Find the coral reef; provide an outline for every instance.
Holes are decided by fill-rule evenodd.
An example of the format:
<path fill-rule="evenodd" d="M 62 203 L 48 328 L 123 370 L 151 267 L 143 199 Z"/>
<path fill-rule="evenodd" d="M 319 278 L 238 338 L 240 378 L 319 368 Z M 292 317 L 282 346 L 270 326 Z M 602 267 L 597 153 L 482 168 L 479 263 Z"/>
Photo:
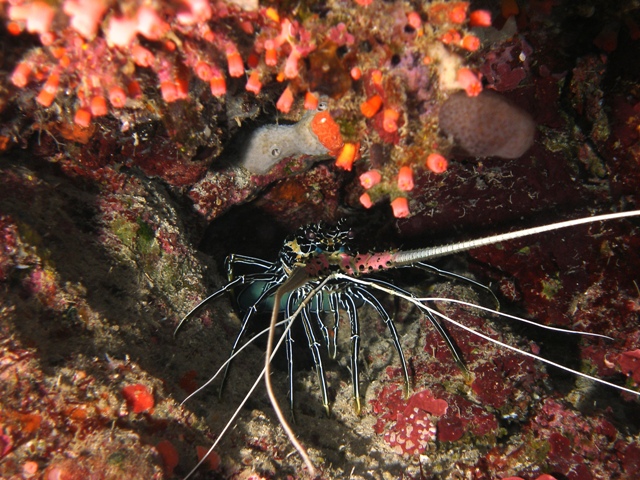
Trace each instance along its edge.
<path fill-rule="evenodd" d="M 177 4 L 164 0 L 152 3 L 68 0 L 57 4 L 25 0 L 2 4 L 9 34 L 25 37 L 27 32 L 38 36 L 40 44 L 22 53 L 12 52 L 16 64 L 9 78 L 12 85 L 4 101 L 15 104 L 28 119 L 48 115 L 57 129 L 67 140 L 90 139 L 105 127 L 116 128 L 115 136 L 124 142 L 137 130 L 149 124 L 161 124 L 164 131 L 155 133 L 175 148 L 175 155 L 184 160 L 199 156 L 209 164 L 237 131 L 238 123 L 259 117 L 259 110 L 245 105 L 272 101 L 287 120 L 300 119 L 299 109 L 293 108 L 295 98 L 305 97 L 305 107 L 313 110 L 320 94 L 341 101 L 332 111 L 347 145 L 319 151 L 337 157 L 336 165 L 347 170 L 372 147 L 387 149 L 391 162 L 372 165 L 382 173 L 382 183 L 368 194 L 372 200 L 407 198 L 411 189 L 396 188 L 399 170 L 408 166 L 422 170 L 430 153 L 447 154 L 449 145 L 439 137 L 435 112 L 450 93 L 460 88 L 475 96 L 483 89 L 478 74 L 468 65 L 478 61 L 470 57 L 481 48 L 481 40 L 470 30 L 491 26 L 491 13 L 485 10 L 470 10 L 468 2 L 439 2 L 414 10 L 404 4 L 375 7 L 334 2 L 327 5 L 326 12 L 316 12 L 314 5 L 305 6 L 301 14 L 289 17 L 274 7 L 264 7 L 252 2 L 192 1 Z M 287 146 L 273 162 L 296 155 L 318 155 L 318 148 L 294 149 Z M 259 168 L 246 160 L 241 163 L 254 173 L 265 174 L 274 163 Z M 3 133 L 5 146 L 18 141 L 14 126 Z M 407 200 L 398 200 L 395 211 L 409 214 Z M 169 170 L 154 168 L 153 175 L 172 176 Z M 274 135 L 279 132 L 266 130 L 262 134 Z M 206 214 L 212 219 L 219 211 Z"/>
<path fill-rule="evenodd" d="M 306 223 L 348 216 L 363 250 L 425 246 L 602 211 L 638 208 L 640 173 L 639 13 L 635 2 L 499 1 L 407 3 L 371 0 L 288 3 L 239 1 L 9 0 L 1 2 L 0 128 L 0 478 L 182 478 L 202 457 L 254 380 L 263 360 L 260 339 L 236 360 L 221 398 L 212 386 L 180 405 L 226 358 L 239 322 L 231 301 L 222 298 L 174 338 L 174 326 L 191 307 L 224 282 L 222 260 L 230 252 L 273 260 L 287 232 Z M 337 361 L 326 362 L 333 416 L 325 417 L 315 373 L 305 368 L 306 342 L 296 341 L 296 431 L 325 478 L 602 478 L 636 478 L 640 472 L 638 400 L 564 375 L 451 326 L 470 373 L 460 371 L 439 335 L 408 305 L 389 302 L 411 370 L 411 396 L 403 398 L 403 378 L 387 328 L 372 311 L 362 309 L 362 413 L 356 416 L 349 386 L 348 327 L 340 330 Z M 439 310 L 486 334 L 634 388 L 640 379 L 638 327 L 640 250 L 637 222 L 620 221 L 482 248 L 437 264 L 496 287 L 504 310 L 524 314 L 540 322 L 609 335 L 616 341 L 550 335 L 497 320 L 456 305 L 439 304 Z M 305 478 L 304 468 L 278 425 L 266 397 L 259 389 L 195 478 Z M 492 89 L 532 116 L 537 126 L 534 144 L 519 158 L 474 158 L 459 150 L 440 129 L 440 107 L 453 95 L 475 96 Z M 317 152 L 289 151 L 265 172 L 243 169 L 239 152 L 260 128 L 283 128 L 311 118 L 325 96 L 342 145 Z M 465 285 L 404 268 L 387 279 L 418 295 L 449 296 L 489 305 L 491 300 Z M 283 400 L 289 388 L 283 359 L 277 358 L 274 383 Z"/>

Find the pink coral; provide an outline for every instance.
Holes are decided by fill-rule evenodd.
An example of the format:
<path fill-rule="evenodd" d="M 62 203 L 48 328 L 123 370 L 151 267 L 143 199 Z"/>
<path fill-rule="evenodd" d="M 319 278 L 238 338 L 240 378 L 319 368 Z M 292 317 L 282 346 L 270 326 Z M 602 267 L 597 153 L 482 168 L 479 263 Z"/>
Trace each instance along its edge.
<path fill-rule="evenodd" d="M 472 97 L 479 95 L 482 90 L 482 85 L 478 76 L 474 73 L 468 68 L 460 68 L 457 73 L 457 81 L 460 87 L 460 88 L 464 89 L 468 96 Z"/>
<path fill-rule="evenodd" d="M 18 4 L 10 6 L 8 12 L 9 19 L 16 21 L 25 21 L 27 32 L 43 34 L 48 33 L 55 15 L 55 11 L 53 7 L 44 2 L 38 1 L 34 2 L 20 5 Z"/>
<path fill-rule="evenodd" d="M 136 37 L 138 24 L 137 20 L 133 18 L 113 16 L 110 20 L 105 35 L 108 41 L 112 44 L 119 47 L 128 47 Z"/>
<path fill-rule="evenodd" d="M 376 185 L 380 182 L 382 178 L 380 172 L 374 170 L 370 170 L 360 175 L 359 179 L 362 186 L 366 189 L 371 188 Z"/>
<path fill-rule="evenodd" d="M 148 6 L 141 6 L 136 15 L 137 25 L 137 31 L 149 40 L 160 40 L 169 29 L 169 25 L 164 21 L 154 9 Z"/>
<path fill-rule="evenodd" d="M 64 0 L 63 9 L 66 14 L 70 16 L 71 20 L 71 26 L 79 33 L 83 36 L 88 39 L 92 38 L 97 32 L 99 23 L 107 9 L 107 5 L 101 0 Z"/>

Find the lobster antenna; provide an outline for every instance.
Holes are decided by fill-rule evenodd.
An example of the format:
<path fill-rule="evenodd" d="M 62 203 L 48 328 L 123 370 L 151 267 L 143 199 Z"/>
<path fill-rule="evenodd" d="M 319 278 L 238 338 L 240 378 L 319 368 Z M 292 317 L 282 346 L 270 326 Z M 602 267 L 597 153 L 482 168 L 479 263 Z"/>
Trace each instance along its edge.
<path fill-rule="evenodd" d="M 436 301 L 441 301 L 450 302 L 452 299 L 444 298 L 431 298 L 427 297 L 421 298 L 406 294 L 383 285 L 366 280 L 356 278 L 340 273 L 334 273 L 333 278 L 347 280 L 353 283 L 363 285 L 389 294 L 396 297 L 403 299 L 419 308 L 421 311 L 428 312 L 476 336 L 501 347 L 510 350 L 573 374 L 580 377 L 611 387 L 617 390 L 632 394 L 636 396 L 640 396 L 640 392 L 627 388 L 570 368 L 535 354 L 500 341 L 473 329 L 428 306 L 423 302 Z M 508 317 L 510 316 L 494 310 L 493 313 L 502 316 Z M 474 308 L 478 308 L 479 306 L 469 303 L 465 305 Z M 525 320 L 517 317 L 513 316 L 511 318 L 521 320 Z M 491 311 L 491 309 L 487 309 L 480 307 L 482 310 Z M 457 303 L 465 304 L 467 302 L 461 302 L 453 301 Z M 578 332 L 565 332 L 575 334 Z M 640 210 L 636 213 L 640 216 Z"/>
<path fill-rule="evenodd" d="M 274 302 L 268 336 L 265 359 L 264 376 L 266 390 L 275 412 L 282 427 L 290 441 L 305 463 L 312 478 L 316 478 L 316 471 L 314 466 L 305 449 L 295 435 L 293 430 L 287 421 L 276 397 L 273 388 L 271 380 L 271 358 L 274 347 L 275 333 L 275 328 L 279 312 L 279 306 L 282 296 L 294 290 L 304 284 L 307 280 L 307 275 L 304 269 L 300 267 L 295 267 L 290 275 L 287 279 L 275 292 Z"/>
<path fill-rule="evenodd" d="M 394 267 L 398 267 L 411 265 L 417 262 L 426 261 L 435 258 L 470 250 L 476 248 L 511 240 L 523 237 L 574 226 L 608 220 L 634 216 L 640 216 L 640 210 L 632 210 L 634 211 L 612 213 L 565 221 L 492 236 L 455 243 L 451 244 L 397 252 L 392 256 L 392 262 Z"/>

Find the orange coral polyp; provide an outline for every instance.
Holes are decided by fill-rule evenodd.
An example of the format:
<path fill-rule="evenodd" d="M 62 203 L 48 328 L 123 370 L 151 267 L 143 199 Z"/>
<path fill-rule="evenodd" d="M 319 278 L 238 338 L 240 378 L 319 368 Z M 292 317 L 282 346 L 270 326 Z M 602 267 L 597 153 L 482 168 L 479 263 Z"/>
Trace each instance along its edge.
<path fill-rule="evenodd" d="M 394 133 L 398 130 L 398 126 L 397 122 L 400 116 L 399 112 L 394 109 L 390 108 L 385 108 L 383 116 L 383 128 L 386 132 L 390 133 Z"/>
<path fill-rule="evenodd" d="M 134 61 L 138 66 L 145 67 L 149 67 L 153 65 L 155 61 L 155 57 L 151 51 L 139 45 L 134 45 L 131 50 L 131 54 Z"/>
<path fill-rule="evenodd" d="M 259 74 L 257 70 L 253 70 L 250 75 L 245 87 L 246 90 L 253 93 L 257 95 L 261 91 L 262 85 L 260 79 Z"/>
<path fill-rule="evenodd" d="M 382 177 L 380 173 L 376 170 L 370 170 L 360 175 L 359 179 L 361 184 L 365 189 L 369 189 L 381 182 Z"/>
<path fill-rule="evenodd" d="M 284 74 L 287 79 L 292 79 L 296 78 L 299 74 L 298 66 L 298 62 L 301 56 L 300 52 L 294 48 L 289 55 L 286 61 L 284 69 Z"/>
<path fill-rule="evenodd" d="M 170 103 L 178 100 L 179 96 L 177 87 L 175 83 L 168 80 L 161 82 L 160 87 L 161 92 L 164 102 Z"/>
<path fill-rule="evenodd" d="M 399 218 L 404 218 L 408 216 L 410 212 L 409 209 L 408 200 L 404 197 L 396 197 L 391 203 L 391 205 L 394 217 Z"/>
<path fill-rule="evenodd" d="M 350 171 L 354 162 L 356 158 L 357 149 L 357 145 L 353 143 L 345 143 L 341 151 L 336 160 L 336 166 L 345 170 Z"/>
<path fill-rule="evenodd" d="M 265 42 L 265 64 L 269 66 L 276 66 L 278 62 L 278 55 L 273 40 L 269 40 Z"/>
<path fill-rule="evenodd" d="M 380 109 L 383 103 L 382 99 L 379 95 L 375 95 L 366 101 L 361 104 L 360 107 L 361 112 L 364 116 L 368 118 L 372 118 Z"/>
<path fill-rule="evenodd" d="M 470 13 L 469 20 L 469 25 L 472 27 L 487 27 L 491 26 L 492 22 L 491 17 L 491 13 L 486 10 L 476 10 Z"/>
<path fill-rule="evenodd" d="M 177 466 L 179 462 L 179 456 L 177 451 L 173 444 L 167 439 L 161 441 L 156 445 L 156 449 L 161 456 L 163 461 L 165 474 L 168 476 L 172 476 L 174 470 Z"/>
<path fill-rule="evenodd" d="M 501 0 L 501 15 L 506 19 L 512 16 L 517 16 L 520 12 L 518 4 L 516 0 Z"/>
<path fill-rule="evenodd" d="M 7 23 L 6 27 L 8 32 L 12 35 L 16 36 L 21 34 L 23 29 L 19 22 L 12 21 Z"/>
<path fill-rule="evenodd" d="M 213 96 L 218 97 L 222 96 L 226 94 L 226 81 L 224 77 L 220 73 L 216 73 L 210 81 L 210 89 Z"/>
<path fill-rule="evenodd" d="M 427 156 L 426 165 L 428 169 L 435 173 L 442 173 L 447 170 L 448 162 L 446 158 L 439 154 L 435 153 L 432 153 Z"/>
<path fill-rule="evenodd" d="M 313 118 L 310 125 L 312 131 L 316 136 L 322 145 L 327 149 L 329 154 L 335 156 L 343 149 L 344 141 L 340 132 L 340 128 L 328 111 L 323 111 L 316 114 Z"/>
<path fill-rule="evenodd" d="M 83 108 L 79 108 L 76 112 L 74 116 L 74 123 L 82 127 L 86 128 L 90 126 L 92 116 L 90 111 Z"/>
<path fill-rule="evenodd" d="M 407 19 L 408 25 L 417 30 L 421 27 L 422 23 L 422 21 L 419 14 L 415 11 L 411 11 L 407 16 Z"/>
<path fill-rule="evenodd" d="M 36 98 L 36 101 L 45 107 L 49 107 L 53 102 L 57 93 L 60 77 L 58 73 L 54 72 L 50 74 L 50 75 Z"/>
<path fill-rule="evenodd" d="M 458 31 L 454 29 L 451 29 L 444 34 L 443 34 L 441 38 L 441 42 L 445 44 L 445 45 L 456 44 L 460 43 L 461 39 L 461 35 Z"/>
<path fill-rule="evenodd" d="M 26 86 L 28 82 L 31 71 L 31 67 L 27 63 L 23 62 L 17 65 L 13 72 L 11 76 L 11 82 L 17 87 L 22 88 Z"/>
<path fill-rule="evenodd" d="M 136 80 L 132 80 L 132 81 L 128 83 L 127 88 L 129 97 L 134 98 L 138 98 L 142 96 L 142 90 L 140 85 L 138 81 Z"/>
<path fill-rule="evenodd" d="M 278 110 L 284 113 L 288 113 L 291 109 L 294 99 L 293 93 L 290 87 L 287 86 L 277 101 L 276 106 Z"/>
<path fill-rule="evenodd" d="M 374 85 L 382 85 L 382 81 L 383 75 L 381 71 L 379 70 L 375 70 L 371 72 L 371 80 Z"/>
<path fill-rule="evenodd" d="M 154 399 L 153 395 L 147 387 L 141 384 L 127 385 L 122 389 L 122 393 L 126 401 L 129 408 L 135 413 L 141 413 L 150 410 L 154 407 Z"/>
<path fill-rule="evenodd" d="M 414 186 L 413 173 L 411 166 L 402 166 L 399 171 L 397 183 L 399 189 L 403 191 L 409 191 L 413 190 Z"/>
<path fill-rule="evenodd" d="M 91 99 L 90 107 L 91 113 L 93 116 L 105 116 L 108 112 L 108 108 L 106 100 L 103 96 L 99 95 L 95 96 Z"/>
<path fill-rule="evenodd" d="M 474 35 L 465 35 L 465 37 L 463 37 L 461 45 L 465 49 L 472 52 L 478 50 L 480 46 L 480 42 L 479 38 Z"/>
<path fill-rule="evenodd" d="M 360 203 L 362 204 L 364 208 L 368 209 L 372 207 L 373 206 L 373 202 L 371 199 L 369 194 L 365 192 L 359 198 Z"/>
<path fill-rule="evenodd" d="M 271 20 L 277 23 L 281 22 L 280 21 L 280 18 L 278 13 L 276 9 L 272 7 L 268 7 L 265 12 L 265 16 Z"/>
<path fill-rule="evenodd" d="M 312 92 L 308 92 L 305 94 L 304 107 L 305 109 L 310 110 L 316 110 L 318 106 L 319 102 L 319 99 Z"/>
<path fill-rule="evenodd" d="M 196 446 L 196 451 L 199 461 L 206 457 L 206 465 L 208 466 L 209 470 L 213 471 L 217 470 L 220 466 L 221 459 L 217 452 L 211 451 L 205 447 L 200 446 Z"/>
<path fill-rule="evenodd" d="M 214 71 L 212 67 L 207 63 L 203 61 L 200 61 L 195 65 L 194 70 L 199 79 L 205 81 L 209 81 L 213 77 Z"/>
<path fill-rule="evenodd" d="M 242 76 L 244 74 L 245 70 L 242 58 L 238 51 L 231 51 L 227 53 L 227 60 L 229 75 L 235 78 Z"/>
<path fill-rule="evenodd" d="M 125 92 L 120 86 L 115 86 L 110 89 L 108 94 L 109 96 L 109 101 L 114 108 L 121 108 L 125 106 L 127 96 Z"/>
<path fill-rule="evenodd" d="M 469 6 L 469 2 L 458 2 L 450 5 L 450 10 L 448 16 L 449 19 L 452 23 L 461 24 L 465 22 L 467 14 L 467 10 Z"/>

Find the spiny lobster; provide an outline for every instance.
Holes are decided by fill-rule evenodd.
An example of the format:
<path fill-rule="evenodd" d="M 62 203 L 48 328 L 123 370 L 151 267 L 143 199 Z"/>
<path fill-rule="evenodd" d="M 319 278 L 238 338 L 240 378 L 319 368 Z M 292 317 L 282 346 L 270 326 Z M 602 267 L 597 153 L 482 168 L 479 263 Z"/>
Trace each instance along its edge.
<path fill-rule="evenodd" d="M 416 267 L 469 283 L 494 295 L 489 288 L 471 279 L 438 269 L 423 262 L 439 257 L 528 236 L 579 225 L 640 215 L 640 210 L 575 219 L 483 238 L 416 250 L 357 253 L 352 250 L 353 233 L 341 223 L 336 226 L 314 224 L 303 227 L 286 240 L 274 263 L 253 257 L 233 254 L 226 259 L 228 283 L 195 306 L 178 324 L 175 333 L 205 305 L 225 293 L 240 287 L 237 300 L 244 313 L 240 330 L 234 341 L 229 359 L 207 383 L 188 397 L 185 401 L 206 386 L 224 369 L 223 384 L 226 378 L 231 360 L 242 349 L 241 344 L 251 321 L 258 312 L 266 308 L 271 310 L 271 323 L 269 327 L 264 370 L 244 400 L 249 397 L 263 376 L 270 399 L 282 426 L 314 477 L 315 468 L 287 421 L 274 394 L 270 376 L 271 361 L 277 348 L 285 341 L 289 368 L 289 401 L 292 410 L 294 398 L 291 324 L 300 316 L 309 345 L 320 385 L 323 406 L 329 414 L 327 383 L 317 333 L 322 337 L 331 358 L 337 356 L 336 340 L 340 323 L 340 311 L 345 311 L 351 327 L 351 344 L 350 367 L 356 412 L 361 410 L 359 382 L 360 328 L 358 308 L 367 304 L 377 312 L 387 326 L 401 364 L 405 395 L 409 392 L 409 373 L 397 330 L 391 316 L 373 292 L 378 291 L 406 300 L 419 308 L 442 337 L 460 368 L 466 370 L 465 363 L 455 343 L 440 320 L 454 324 L 482 338 L 577 375 L 634 395 L 640 393 L 550 361 L 534 354 L 500 342 L 461 324 L 426 304 L 438 299 L 421 298 L 387 281 L 374 277 L 375 272 L 406 267 Z M 259 272 L 234 276 L 235 265 L 246 265 L 257 268 Z M 539 325 L 548 329 L 610 339 L 603 335 L 572 331 Z M 536 324 L 530 321 L 482 307 L 476 307 L 505 317 Z M 287 327 L 275 346 L 275 329 L 278 324 Z M 230 426 L 242 407 L 244 401 L 219 435 L 218 441 Z M 203 462 L 204 458 L 188 473 L 188 479 Z M 329 327 L 324 314 L 334 318 Z M 282 312 L 285 318 L 279 324 L 278 319 Z"/>

